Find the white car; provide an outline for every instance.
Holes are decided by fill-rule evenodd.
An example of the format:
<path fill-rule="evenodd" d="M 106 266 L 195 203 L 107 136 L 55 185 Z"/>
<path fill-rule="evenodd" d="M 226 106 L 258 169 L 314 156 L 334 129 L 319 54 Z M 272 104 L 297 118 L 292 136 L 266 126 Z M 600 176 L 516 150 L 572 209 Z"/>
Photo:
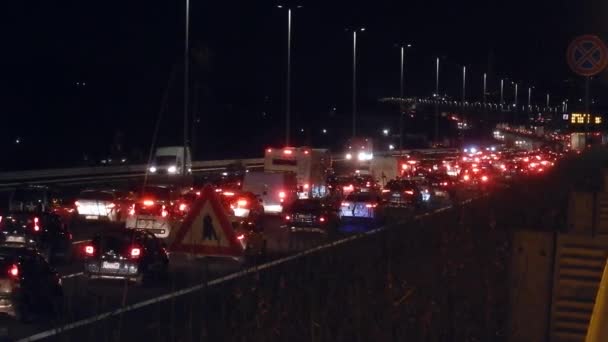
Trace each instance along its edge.
<path fill-rule="evenodd" d="M 142 194 L 130 208 L 126 221 L 126 229 L 144 229 L 152 233 L 158 238 L 168 238 L 171 232 L 171 227 L 176 215 L 175 200 L 177 199 L 177 195 L 171 188 L 162 186 L 150 186 L 145 188 Z"/>
<path fill-rule="evenodd" d="M 367 192 L 363 193 L 353 193 L 347 196 L 345 200 L 341 203 L 340 218 L 343 221 L 365 220 L 374 221 L 378 221 L 382 215 L 382 199 L 378 195 L 371 192 Z"/>
<path fill-rule="evenodd" d="M 76 207 L 79 217 L 83 218 L 86 220 L 108 220 L 112 222 L 116 222 L 124 220 L 128 206 L 126 197 L 112 190 L 85 190 L 80 193 L 75 202 Z"/>

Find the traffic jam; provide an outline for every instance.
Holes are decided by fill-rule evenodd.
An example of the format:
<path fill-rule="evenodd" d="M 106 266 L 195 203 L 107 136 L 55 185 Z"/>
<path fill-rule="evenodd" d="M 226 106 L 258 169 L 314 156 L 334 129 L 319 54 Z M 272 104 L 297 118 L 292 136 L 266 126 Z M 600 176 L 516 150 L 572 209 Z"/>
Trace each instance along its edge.
<path fill-rule="evenodd" d="M 23 322 L 58 314 L 62 297 L 62 278 L 54 268 L 63 265 L 76 265 L 85 279 L 119 285 L 125 281 L 136 286 L 144 283 L 162 286 L 162 281 L 170 276 L 171 246 L 178 227 L 191 216 L 193 209 L 210 186 L 229 220 L 238 243 L 246 257 L 265 257 L 274 253 L 268 249 L 274 236 L 268 229 L 269 224 L 275 225 L 285 234 L 320 236 L 319 243 L 352 233 L 370 230 L 385 224 L 388 210 L 398 210 L 419 213 L 448 205 L 463 193 L 482 193 L 524 177 L 538 177 L 548 172 L 565 154 L 548 150 L 526 150 L 498 145 L 418 151 L 396 151 L 374 155 L 371 146 L 353 141 L 342 156 L 332 155 L 329 150 L 304 147 L 266 148 L 263 169 L 228 168 L 199 186 L 176 186 L 169 183 L 140 185 L 135 188 L 84 188 L 77 194 L 68 197 L 52 186 L 26 185 L 16 188 L 10 196 L 8 209 L 0 214 L 0 312 Z M 187 161 L 176 160 L 181 165 L 165 168 L 167 176 L 187 165 Z M 174 162 L 179 153 L 171 159 L 163 148 L 162 159 Z M 158 174 L 163 167 L 156 162 L 150 167 Z"/>

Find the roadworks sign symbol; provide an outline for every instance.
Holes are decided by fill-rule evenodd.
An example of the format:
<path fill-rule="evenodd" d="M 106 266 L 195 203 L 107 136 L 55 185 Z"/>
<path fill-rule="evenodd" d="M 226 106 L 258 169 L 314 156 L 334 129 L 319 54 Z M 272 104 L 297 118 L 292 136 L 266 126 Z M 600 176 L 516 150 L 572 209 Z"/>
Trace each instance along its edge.
<path fill-rule="evenodd" d="M 205 186 L 200 197 L 195 202 L 181 225 L 178 229 L 173 242 L 170 247 L 170 252 L 179 252 L 199 255 L 204 256 L 222 256 L 241 257 L 243 254 L 243 249 L 237 238 L 231 223 L 218 195 L 211 186 Z"/>

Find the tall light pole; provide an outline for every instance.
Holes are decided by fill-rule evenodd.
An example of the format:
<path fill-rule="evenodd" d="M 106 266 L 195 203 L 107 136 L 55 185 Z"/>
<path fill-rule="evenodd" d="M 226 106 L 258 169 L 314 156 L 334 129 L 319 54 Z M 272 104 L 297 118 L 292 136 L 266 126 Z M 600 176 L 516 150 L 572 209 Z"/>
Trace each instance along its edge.
<path fill-rule="evenodd" d="M 439 112 L 438 108 L 439 94 L 439 61 L 440 63 L 439 57 L 437 57 L 436 62 L 436 72 L 435 93 L 436 97 L 435 106 L 435 140 L 438 141 L 439 139 Z"/>
<path fill-rule="evenodd" d="M 483 76 L 483 100 L 484 108 L 486 104 L 487 86 L 487 73 L 484 73 Z"/>
<path fill-rule="evenodd" d="M 528 101 L 527 105 L 528 107 L 528 111 L 531 111 L 531 96 L 532 88 L 531 85 L 528 89 Z"/>
<path fill-rule="evenodd" d="M 353 44 L 352 67 L 352 136 L 355 137 L 356 135 L 356 125 L 357 103 L 356 99 L 357 91 L 356 83 L 357 59 L 357 33 L 358 31 L 362 32 L 366 30 L 363 26 L 362 28 L 352 29 L 353 37 Z"/>
<path fill-rule="evenodd" d="M 514 82 L 514 107 L 517 107 L 518 101 L 518 83 Z"/>
<path fill-rule="evenodd" d="M 501 79 L 500 84 L 500 106 L 502 110 L 503 102 L 504 96 L 503 98 L 504 90 L 504 79 Z"/>
<path fill-rule="evenodd" d="M 463 70 L 462 85 L 462 103 L 464 106 L 466 91 L 466 66 L 463 66 Z"/>
<path fill-rule="evenodd" d="M 186 163 L 187 157 L 186 151 L 188 146 L 188 131 L 189 97 L 189 10 L 190 6 L 189 4 L 189 0 L 186 0 L 185 13 L 185 29 L 184 52 L 184 97 L 183 130 L 183 140 L 182 163 L 182 176 L 184 176 L 184 181 L 187 174 L 187 167 Z"/>
<path fill-rule="evenodd" d="M 403 104 L 404 96 L 404 79 L 405 57 L 405 49 L 411 47 L 412 44 L 400 45 L 400 93 L 399 93 L 401 101 Z M 402 151 L 403 149 L 403 118 L 404 114 L 401 110 L 401 105 L 400 108 L 400 137 L 399 150 Z"/>
<path fill-rule="evenodd" d="M 548 92 L 546 95 L 546 107 L 549 108 L 550 104 L 550 95 Z"/>
<path fill-rule="evenodd" d="M 286 85 L 286 104 L 285 113 L 286 117 L 285 122 L 285 146 L 289 146 L 290 142 L 291 110 L 291 41 L 292 33 L 291 35 L 292 27 L 292 8 L 281 5 L 277 5 L 278 8 L 287 8 L 287 44 Z M 299 5 L 295 8 L 300 8 L 303 6 Z"/>

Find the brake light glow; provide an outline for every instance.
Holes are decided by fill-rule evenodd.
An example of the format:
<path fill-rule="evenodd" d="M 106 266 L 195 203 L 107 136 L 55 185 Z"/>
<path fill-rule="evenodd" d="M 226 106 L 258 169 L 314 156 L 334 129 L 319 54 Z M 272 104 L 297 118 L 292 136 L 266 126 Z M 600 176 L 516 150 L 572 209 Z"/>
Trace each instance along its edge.
<path fill-rule="evenodd" d="M 283 152 L 285 154 L 290 155 L 294 152 L 291 150 L 285 149 Z"/>
<path fill-rule="evenodd" d="M 467 175 L 464 175 L 463 180 L 465 181 L 467 181 L 471 178 Z"/>
<path fill-rule="evenodd" d="M 132 258 L 138 258 L 141 254 L 141 249 L 136 247 L 132 247 L 134 248 L 131 248 L 130 254 Z"/>
<path fill-rule="evenodd" d="M 168 214 L 167 210 L 166 210 L 164 205 L 163 205 L 161 213 L 161 215 L 163 218 L 168 216 Z"/>
<path fill-rule="evenodd" d="M 373 208 L 377 207 L 377 204 L 366 204 L 366 208 Z"/>
<path fill-rule="evenodd" d="M 354 190 L 354 186 L 351 184 L 352 185 L 344 186 L 343 189 L 345 191 L 352 191 Z"/>
<path fill-rule="evenodd" d="M 143 203 L 144 206 L 152 206 L 156 203 L 152 200 L 151 200 L 147 199 L 149 200 L 144 200 Z"/>
<path fill-rule="evenodd" d="M 230 192 L 226 191 L 228 192 L 223 192 L 223 195 L 226 196 L 230 197 L 235 195 L 235 194 L 234 192 Z"/>
<path fill-rule="evenodd" d="M 306 190 L 310 189 L 309 188 L 309 184 L 307 183 L 303 185 L 303 188 Z"/>
<path fill-rule="evenodd" d="M 240 207 L 244 207 L 247 206 L 248 202 L 246 199 L 240 199 L 237 201 L 237 205 Z"/>
<path fill-rule="evenodd" d="M 414 191 L 412 190 L 407 190 L 403 192 L 407 193 L 406 194 L 410 195 L 414 195 Z"/>
<path fill-rule="evenodd" d="M 483 182 L 487 182 L 488 181 L 488 177 L 484 175 L 484 176 L 481 177 L 481 179 Z"/>
<path fill-rule="evenodd" d="M 35 217 L 34 220 L 34 228 L 33 228 L 36 232 L 40 231 L 39 221 L 38 217 Z"/>
<path fill-rule="evenodd" d="M 310 151 L 306 150 L 305 149 L 304 154 L 309 154 L 309 152 Z"/>
<path fill-rule="evenodd" d="M 285 218 L 286 221 L 290 221 L 291 219 L 292 218 L 288 215 L 286 215 Z"/>
<path fill-rule="evenodd" d="M 186 205 L 185 203 L 181 203 L 179 206 L 179 210 L 182 211 L 186 211 L 187 206 Z"/>
<path fill-rule="evenodd" d="M 324 217 L 320 217 L 319 220 L 321 222 L 325 222 L 325 218 Z"/>
<path fill-rule="evenodd" d="M 272 149 L 268 148 L 267 151 L 267 153 L 271 153 L 272 151 Z"/>
<path fill-rule="evenodd" d="M 8 273 L 9 275 L 10 276 L 15 277 L 19 276 L 19 269 L 17 265 L 15 264 L 13 264 L 9 269 Z"/>
<path fill-rule="evenodd" d="M 342 201 L 341 206 L 346 207 L 347 207 L 351 204 L 347 202 L 343 202 Z"/>
<path fill-rule="evenodd" d="M 384 189 L 383 188 L 382 193 L 387 193 L 391 191 L 388 189 Z"/>
<path fill-rule="evenodd" d="M 94 246 L 90 245 L 86 245 L 88 246 L 85 246 L 85 254 L 91 256 L 94 254 L 95 250 Z"/>
<path fill-rule="evenodd" d="M 279 197 L 279 198 L 283 199 L 287 196 L 286 195 L 284 191 L 282 191 L 278 193 Z"/>
<path fill-rule="evenodd" d="M 135 209 L 133 204 L 130 208 L 129 213 L 130 217 L 131 216 L 135 215 Z"/>
<path fill-rule="evenodd" d="M 239 235 L 237 237 L 238 240 L 243 240 L 245 237 L 245 235 L 243 234 Z"/>

